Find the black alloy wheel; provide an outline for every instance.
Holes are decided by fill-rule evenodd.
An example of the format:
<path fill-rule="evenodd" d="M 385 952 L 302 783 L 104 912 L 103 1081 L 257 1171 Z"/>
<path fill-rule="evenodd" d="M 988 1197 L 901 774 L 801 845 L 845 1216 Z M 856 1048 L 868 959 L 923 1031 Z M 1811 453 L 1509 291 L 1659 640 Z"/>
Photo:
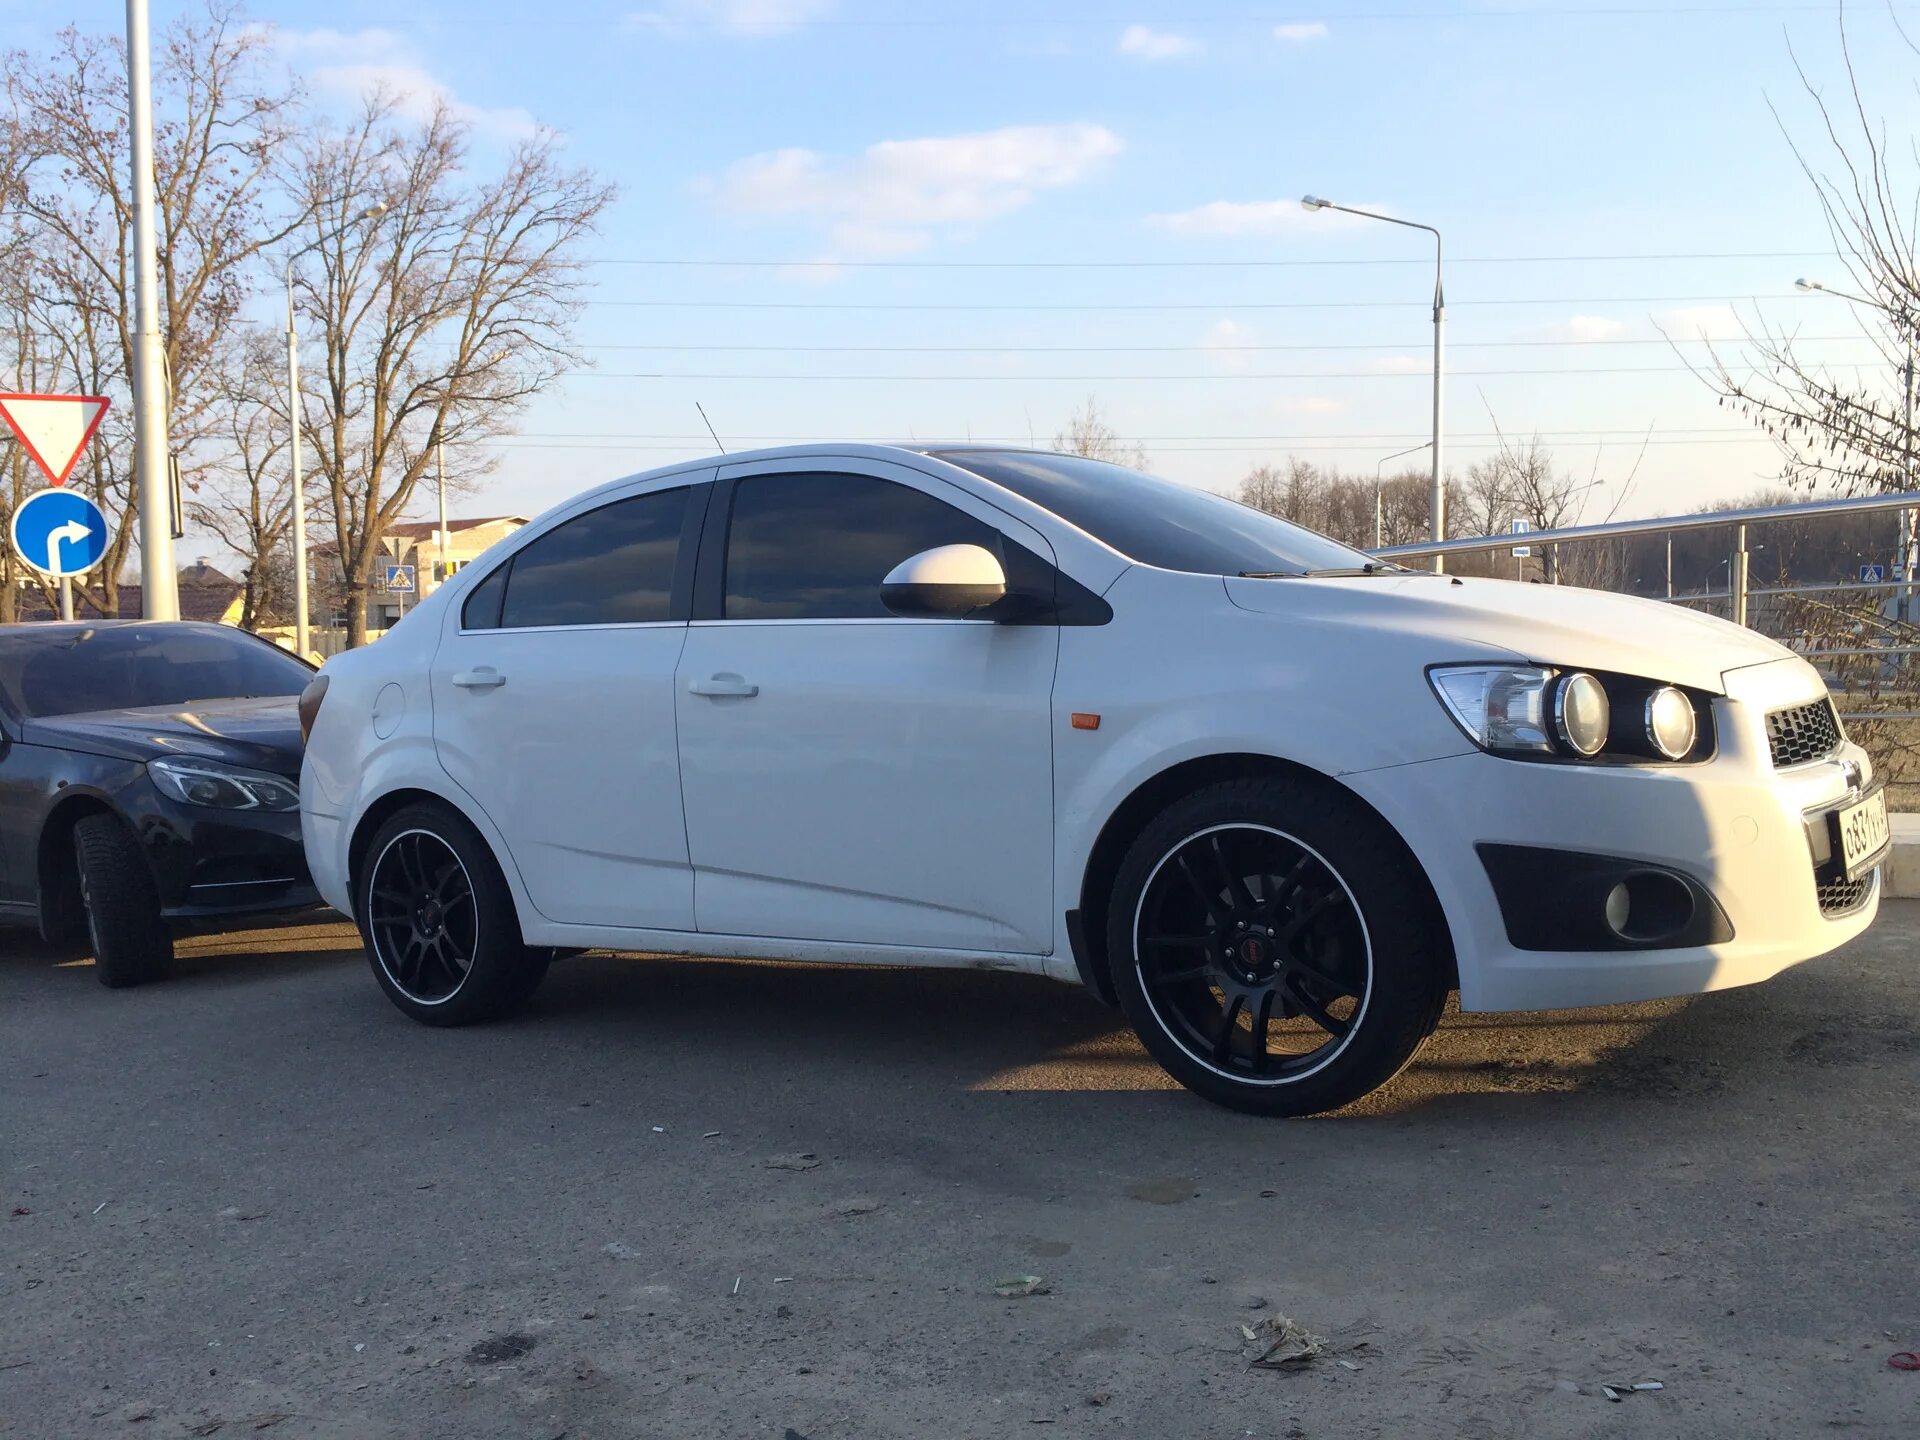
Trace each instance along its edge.
<path fill-rule="evenodd" d="M 1122 1009 L 1148 1052 L 1186 1088 L 1227 1107 L 1265 1116 L 1308 1115 L 1342 1107 L 1387 1083 L 1404 1068 L 1439 1021 L 1454 970 L 1446 919 L 1418 862 L 1379 816 L 1331 781 L 1287 773 L 1212 783 L 1174 802 L 1142 828 L 1119 865 L 1106 909 L 1105 956 Z"/>
<path fill-rule="evenodd" d="M 497 1018 L 521 1007 L 545 975 L 550 952 L 525 945 L 512 893 L 487 842 L 462 815 L 438 801 L 410 804 L 387 819 L 370 841 L 355 875 L 356 915 L 376 979 L 399 1010 L 424 1023 L 447 1027 Z"/>
<path fill-rule="evenodd" d="M 1174 846 L 1150 876 L 1137 913 L 1136 944 L 1143 990 L 1165 1030 L 1194 1060 L 1234 1080 L 1256 1083 L 1301 1078 L 1337 1057 L 1364 1017 L 1372 970 L 1371 947 L 1365 923 L 1345 883 L 1317 851 L 1277 829 L 1245 823 L 1209 827 Z"/>
<path fill-rule="evenodd" d="M 478 942 L 478 916 L 474 885 L 455 850 L 431 830 L 417 829 L 394 835 L 374 861 L 369 882 L 368 928 L 379 962 L 405 997 L 419 1005 L 438 1005 L 457 993 L 471 969 Z"/>

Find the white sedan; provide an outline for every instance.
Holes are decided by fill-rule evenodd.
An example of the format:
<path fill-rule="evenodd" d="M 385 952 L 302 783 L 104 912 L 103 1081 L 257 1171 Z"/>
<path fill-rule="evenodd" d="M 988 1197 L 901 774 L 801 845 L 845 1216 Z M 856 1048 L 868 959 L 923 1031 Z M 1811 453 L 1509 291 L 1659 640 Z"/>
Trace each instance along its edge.
<path fill-rule="evenodd" d="M 335 657 L 305 695 L 304 842 L 319 891 L 359 923 L 377 980 L 400 1009 L 429 1024 L 499 1017 L 529 997 L 555 951 L 582 948 L 1024 971 L 1082 984 L 1120 1007 L 1154 1058 L 1196 1093 L 1248 1112 L 1300 1115 L 1343 1105 L 1387 1082 L 1411 1060 L 1455 988 L 1470 1012 L 1579 1006 L 1705 991 L 1757 981 L 1854 938 L 1875 918 L 1887 833 L 1884 799 L 1813 668 L 1767 638 L 1683 609 L 1595 592 L 1407 571 L 1225 499 L 1098 461 L 990 447 L 834 445 L 724 457 L 621 479 L 562 504 L 453 578 L 375 646 Z"/>

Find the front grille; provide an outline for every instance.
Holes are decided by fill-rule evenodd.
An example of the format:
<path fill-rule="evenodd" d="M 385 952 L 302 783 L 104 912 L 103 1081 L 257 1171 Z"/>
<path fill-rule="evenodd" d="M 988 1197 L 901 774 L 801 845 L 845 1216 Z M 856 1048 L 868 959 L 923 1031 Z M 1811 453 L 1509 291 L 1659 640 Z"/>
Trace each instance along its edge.
<path fill-rule="evenodd" d="M 1771 712 L 1765 717 L 1773 767 L 1784 768 L 1825 758 L 1839 748 L 1843 738 L 1839 720 L 1829 698 L 1823 698 L 1817 701 Z"/>
<path fill-rule="evenodd" d="M 1851 881 L 1837 880 L 1817 885 L 1819 907 L 1824 916 L 1833 917 L 1841 916 L 1858 909 L 1865 903 L 1873 882 L 1873 873 Z"/>

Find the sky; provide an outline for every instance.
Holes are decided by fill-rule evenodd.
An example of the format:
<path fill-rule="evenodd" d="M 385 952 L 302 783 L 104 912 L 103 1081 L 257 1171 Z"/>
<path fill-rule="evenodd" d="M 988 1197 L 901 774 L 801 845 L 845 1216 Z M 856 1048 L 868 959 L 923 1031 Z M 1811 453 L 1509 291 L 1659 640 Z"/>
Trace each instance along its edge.
<path fill-rule="evenodd" d="M 1368 0 L 1320 6 L 1216 0 L 629 0 L 625 3 L 334 0 L 254 6 L 321 105 L 342 104 L 377 80 L 424 104 L 445 95 L 474 126 L 483 156 L 544 125 L 621 190 L 599 236 L 579 339 L 594 363 L 530 408 L 489 481 L 455 513 L 535 513 L 593 483 L 713 451 L 694 405 L 701 402 L 729 450 L 820 438 L 1048 440 L 1089 396 L 1160 474 L 1230 493 L 1251 465 L 1293 455 L 1361 474 L 1429 436 L 1433 241 L 1422 232 L 1300 207 L 1306 192 L 1439 227 L 1446 240 L 1448 467 L 1458 471 L 1508 437 L 1539 435 L 1565 466 L 1605 478 L 1584 518 L 1672 513 L 1752 491 L 1775 473 L 1774 454 L 1686 368 L 1702 334 L 1739 339 L 1741 315 L 1799 326 L 1811 355 L 1877 364 L 1847 304 L 1793 289 L 1798 275 L 1840 277 L 1825 228 L 1769 103 L 1797 137 L 1814 133 L 1793 57 L 1829 89 L 1844 83 L 1834 5 L 1770 0 Z M 1864 86 L 1896 134 L 1914 131 L 1914 66 L 1880 4 L 1847 12 Z M 60 19 L 37 6 L 0 11 L 5 42 L 40 49 Z M 83 29 L 118 30 L 123 7 L 89 1 L 70 12 Z M 156 32 L 183 6 L 152 0 Z"/>

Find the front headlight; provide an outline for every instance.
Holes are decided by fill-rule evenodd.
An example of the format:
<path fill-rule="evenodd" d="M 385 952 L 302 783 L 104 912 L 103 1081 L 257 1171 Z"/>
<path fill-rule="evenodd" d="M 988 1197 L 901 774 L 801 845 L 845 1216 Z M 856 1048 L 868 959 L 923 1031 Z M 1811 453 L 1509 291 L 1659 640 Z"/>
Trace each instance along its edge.
<path fill-rule="evenodd" d="M 1436 668 L 1429 673 L 1435 692 L 1456 723 L 1483 749 L 1496 752 L 1552 756 L 1556 751 L 1551 732 L 1550 696 L 1556 673 L 1550 669 L 1521 666 L 1464 666 Z"/>
<path fill-rule="evenodd" d="M 262 810 L 284 812 L 299 809 L 299 790 L 284 777 L 222 765 L 212 761 L 164 758 L 148 762 L 147 770 L 156 787 L 166 795 L 185 804 L 227 810 Z"/>
<path fill-rule="evenodd" d="M 1508 756 L 1634 763 L 1675 763 L 1702 759 L 1713 750 L 1709 698 L 1661 682 L 1623 675 L 1525 665 L 1466 665 L 1432 667 L 1427 674 L 1438 698 L 1459 727 L 1483 750 Z"/>

